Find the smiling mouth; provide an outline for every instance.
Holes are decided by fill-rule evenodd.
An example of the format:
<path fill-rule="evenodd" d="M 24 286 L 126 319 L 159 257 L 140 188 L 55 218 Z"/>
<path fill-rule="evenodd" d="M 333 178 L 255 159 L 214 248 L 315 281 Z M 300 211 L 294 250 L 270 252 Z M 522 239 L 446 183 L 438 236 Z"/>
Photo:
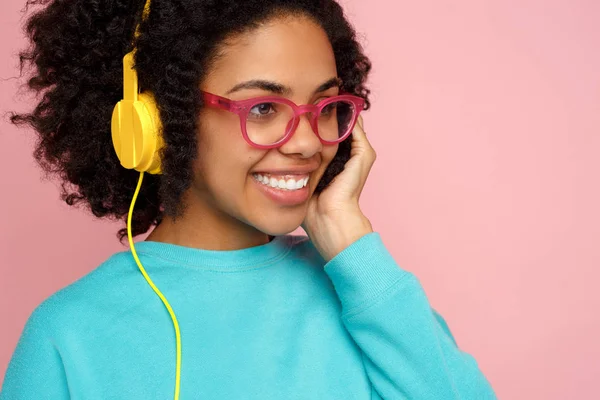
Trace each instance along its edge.
<path fill-rule="evenodd" d="M 294 191 L 302 189 L 306 187 L 310 178 L 309 174 L 283 175 L 274 175 L 263 173 L 253 173 L 252 175 L 255 180 L 261 184 L 271 188 L 287 191 Z"/>

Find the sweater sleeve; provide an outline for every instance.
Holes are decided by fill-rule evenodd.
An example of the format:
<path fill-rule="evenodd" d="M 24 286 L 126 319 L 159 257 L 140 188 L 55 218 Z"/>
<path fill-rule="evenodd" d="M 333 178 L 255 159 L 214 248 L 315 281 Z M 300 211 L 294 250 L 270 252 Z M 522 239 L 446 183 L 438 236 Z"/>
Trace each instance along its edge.
<path fill-rule="evenodd" d="M 400 268 L 382 242 L 379 233 L 374 232 L 361 237 L 325 264 L 324 270 L 330 278 L 342 305 L 342 320 L 346 328 L 362 351 L 366 371 L 376 393 L 383 400 L 417 399 L 422 400 L 443 400 L 447 399 L 480 400 L 497 399 L 494 391 L 471 355 L 459 349 L 455 340 L 442 316 L 431 307 L 420 283 L 414 274 Z"/>
<path fill-rule="evenodd" d="M 0 393 L 0 400 L 40 400 L 44 399 L 61 400 L 70 398 L 65 371 L 61 357 L 49 334 L 49 319 L 42 304 L 34 310 L 27 321 L 8 365 Z"/>

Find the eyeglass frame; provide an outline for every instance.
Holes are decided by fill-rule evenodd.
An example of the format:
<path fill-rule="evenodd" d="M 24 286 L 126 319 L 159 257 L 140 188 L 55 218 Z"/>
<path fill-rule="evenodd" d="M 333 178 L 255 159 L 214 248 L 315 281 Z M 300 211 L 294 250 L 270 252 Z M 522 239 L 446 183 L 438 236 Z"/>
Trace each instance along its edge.
<path fill-rule="evenodd" d="M 217 108 L 237 114 L 240 120 L 240 124 L 242 135 L 248 144 L 259 149 L 268 149 L 280 147 L 289 141 L 295 132 L 299 124 L 302 114 L 311 113 L 309 120 L 312 129 L 315 134 L 324 145 L 332 145 L 337 144 L 345 140 L 352 132 L 358 119 L 360 112 L 364 110 L 365 100 L 361 97 L 345 93 L 330 97 L 316 104 L 297 105 L 293 101 L 281 96 L 263 96 L 240 100 L 234 100 L 201 90 L 202 95 L 206 105 L 212 107 Z M 248 135 L 246 125 L 246 120 L 252 108 L 257 105 L 271 102 L 277 102 L 285 104 L 291 107 L 294 113 L 291 126 L 288 125 L 287 131 L 281 140 L 269 145 L 261 145 L 253 142 Z M 338 101 L 346 101 L 350 103 L 354 106 L 356 111 L 347 131 L 337 139 L 333 141 L 329 141 L 322 138 L 318 132 L 318 124 L 317 117 L 325 106 Z"/>

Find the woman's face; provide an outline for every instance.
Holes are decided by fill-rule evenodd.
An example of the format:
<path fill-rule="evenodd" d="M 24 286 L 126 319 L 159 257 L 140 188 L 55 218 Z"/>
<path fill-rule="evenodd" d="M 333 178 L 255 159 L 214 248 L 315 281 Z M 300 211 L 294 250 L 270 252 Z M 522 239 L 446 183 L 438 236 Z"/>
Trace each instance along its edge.
<path fill-rule="evenodd" d="M 220 224 L 219 229 L 247 230 L 275 235 L 287 234 L 300 226 L 306 215 L 308 202 L 325 170 L 336 153 L 338 146 L 323 145 L 313 131 L 305 113 L 291 139 L 279 148 L 265 150 L 250 146 L 242 136 L 238 115 L 221 109 L 206 107 L 201 110 L 198 137 L 198 156 L 194 166 L 194 182 L 185 201 L 200 221 L 209 219 L 212 224 Z M 235 37 L 223 44 L 222 53 L 210 70 L 200 86 L 202 90 L 234 100 L 243 100 L 259 96 L 276 95 L 286 97 L 299 105 L 312 104 L 339 93 L 339 87 L 334 81 L 337 76 L 336 65 L 332 47 L 323 29 L 308 18 L 290 16 L 272 20 L 245 34 Z M 269 187 L 255 180 L 254 173 L 275 181 L 294 179 L 296 183 L 308 177 L 307 188 L 296 192 Z M 272 87 L 255 87 L 241 84 L 258 80 L 270 82 Z M 250 111 L 259 115 L 270 110 L 259 107 Z M 281 173 L 289 170 L 297 172 L 295 176 Z M 328 82 L 330 87 L 323 89 L 323 84 Z"/>

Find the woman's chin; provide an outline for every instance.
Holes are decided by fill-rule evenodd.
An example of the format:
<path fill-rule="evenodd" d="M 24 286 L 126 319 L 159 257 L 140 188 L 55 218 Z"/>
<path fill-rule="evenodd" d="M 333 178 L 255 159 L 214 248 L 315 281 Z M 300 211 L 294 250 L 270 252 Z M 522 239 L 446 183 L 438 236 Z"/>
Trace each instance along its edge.
<path fill-rule="evenodd" d="M 262 232 L 272 236 L 279 236 L 288 234 L 293 232 L 300 227 L 304 219 L 303 215 L 302 218 L 287 218 L 283 217 L 280 219 L 276 218 L 270 221 L 263 221 L 254 225 L 258 229 Z"/>

